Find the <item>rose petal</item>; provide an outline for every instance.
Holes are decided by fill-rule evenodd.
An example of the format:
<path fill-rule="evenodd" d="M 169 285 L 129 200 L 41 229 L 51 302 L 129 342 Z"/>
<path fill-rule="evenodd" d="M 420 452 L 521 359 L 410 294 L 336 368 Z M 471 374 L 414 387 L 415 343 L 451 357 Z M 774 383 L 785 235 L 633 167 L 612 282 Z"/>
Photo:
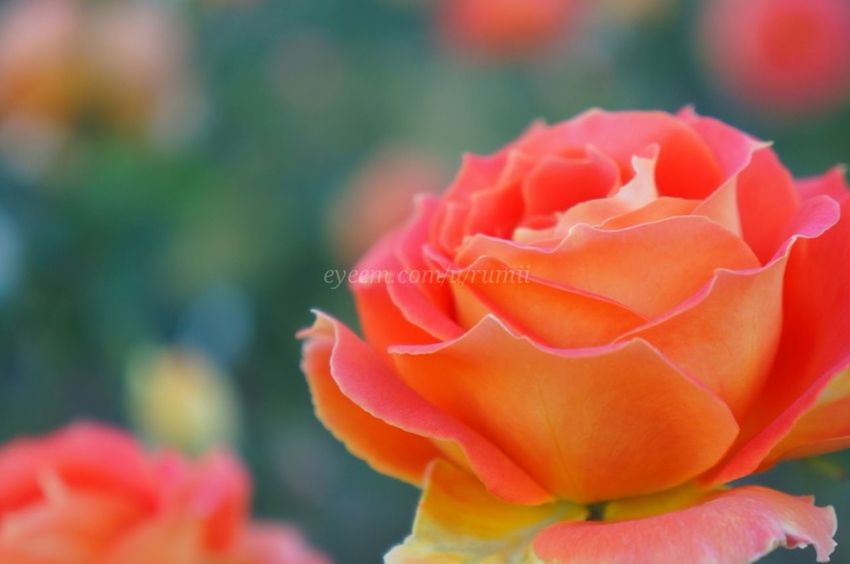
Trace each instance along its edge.
<path fill-rule="evenodd" d="M 586 155 L 570 159 L 555 155 L 550 155 L 543 158 L 526 177 L 523 184 L 523 196 L 527 215 L 531 217 L 546 215 L 567 210 L 584 201 L 607 197 L 619 184 L 619 170 L 616 164 L 609 158 L 595 150 L 589 150 Z"/>
<path fill-rule="evenodd" d="M 382 239 L 358 264 L 351 285 L 361 326 L 367 340 L 373 348 L 381 354 L 385 354 L 388 347 L 393 344 L 402 342 L 417 343 L 435 342 L 439 339 L 418 325 L 408 319 L 392 300 L 388 288 L 402 268 L 394 254 L 395 232 Z"/>
<path fill-rule="evenodd" d="M 710 218 L 726 228 L 726 229 L 740 237 L 742 236 L 742 231 L 738 201 L 738 189 L 737 178 L 732 178 L 707 198 L 693 211 L 693 215 L 699 215 Z"/>
<path fill-rule="evenodd" d="M 391 248 L 387 251 L 393 255 L 385 257 L 386 268 L 392 268 L 392 279 L 381 281 L 385 286 L 391 302 L 406 320 L 440 340 L 455 338 L 463 332 L 454 320 L 452 298 L 448 285 L 442 277 L 442 271 L 432 268 L 423 257 L 423 246 L 427 244 L 429 226 L 438 210 L 439 203 L 436 198 L 425 196 L 416 201 L 416 214 L 397 237 L 393 238 Z"/>
<path fill-rule="evenodd" d="M 98 557 L 108 548 L 115 538 L 144 520 L 147 512 L 131 500 L 111 495 L 78 492 L 69 489 L 56 474 L 45 474 L 42 481 L 45 495 L 43 500 L 20 509 L 2 519 L 0 531 L 0 562 L 20 564 L 74 564 L 99 561 Z"/>
<path fill-rule="evenodd" d="M 425 194 L 417 197 L 415 204 L 416 213 L 405 229 L 399 236 L 395 246 L 395 254 L 404 269 L 411 271 L 427 272 L 432 268 L 424 256 L 424 249 L 431 246 L 429 242 L 429 236 L 431 225 L 439 210 L 440 201 L 435 195 Z M 446 320 L 451 321 L 451 294 L 446 283 L 434 283 L 433 279 L 430 278 L 413 282 L 416 289 L 426 297 L 437 311 L 431 314 L 441 315 Z M 424 327 L 432 327 L 429 323 Z"/>
<path fill-rule="evenodd" d="M 836 544 L 832 539 L 836 529 L 835 513 L 831 507 L 821 508 L 814 506 L 811 498 L 794 497 L 766 488 L 748 486 L 722 492 L 693 507 L 648 518 L 609 523 L 603 522 L 561 523 L 552 526 L 540 533 L 534 543 L 534 550 L 539 561 L 569 564 L 594 564 L 600 562 L 619 564 L 666 562 L 749 562 L 759 559 L 780 546 L 790 548 L 814 545 L 819 562 L 827 561 Z"/>
<path fill-rule="evenodd" d="M 769 466 L 781 459 L 808 457 L 844 449 L 850 446 L 850 375 L 850 369 L 846 369 L 832 379 L 818 396 L 814 406 L 796 421 L 792 429 L 772 450 L 762 465 Z"/>
<path fill-rule="evenodd" d="M 203 524 L 200 534 L 200 540 L 211 552 L 222 552 L 236 542 L 243 523 L 247 518 L 250 493 L 250 479 L 242 465 L 228 453 L 213 451 L 194 464 L 190 464 L 183 458 L 176 454 L 161 455 L 156 462 L 157 479 L 161 492 L 161 510 L 187 516 L 190 520 Z"/>
<path fill-rule="evenodd" d="M 489 313 L 494 314 L 516 331 L 546 345 L 564 348 L 573 348 L 603 345 L 644 323 L 645 319 L 624 307 L 600 297 L 554 285 L 530 276 L 526 271 L 517 271 L 495 259 L 485 257 L 476 261 L 469 268 L 451 273 L 450 280 L 454 290 L 458 318 L 466 328 L 471 328 Z"/>
<path fill-rule="evenodd" d="M 789 255 L 784 285 L 784 314 L 783 331 L 773 372 L 758 399 L 742 424 L 742 434 L 729 457 L 709 478 L 716 483 L 726 483 L 771 464 L 770 451 L 791 433 L 798 421 L 810 411 L 815 418 L 819 406 L 818 399 L 827 387 L 850 363 L 850 302 L 847 298 L 846 280 L 850 277 L 850 202 L 842 206 L 840 222 L 829 228 L 837 213 L 837 205 L 831 198 L 820 196 L 804 201 L 795 229 L 800 238 L 792 240 L 785 250 Z M 842 434 L 847 418 L 823 422 L 826 429 L 832 424 L 838 439 Z M 783 448 L 802 448 L 803 444 L 791 445 L 786 443 Z M 825 436 L 819 434 L 818 441 L 825 440 Z"/>
<path fill-rule="evenodd" d="M 701 203 L 701 201 L 667 197 L 660 197 L 643 207 L 607 220 L 597 227 L 608 230 L 620 230 L 677 216 L 691 215 Z"/>
<path fill-rule="evenodd" d="M 398 371 L 407 383 L 430 402 L 485 435 L 550 491 L 563 498 L 583 502 L 649 493 L 678 485 L 713 466 L 731 444 L 739 429 L 726 404 L 678 371 L 645 342 L 637 340 L 615 347 L 595 350 L 563 351 L 536 346 L 527 339 L 511 335 L 495 318 L 487 317 L 460 339 L 438 345 L 391 348 Z"/>
<path fill-rule="evenodd" d="M 514 268 L 528 270 L 530 274 L 557 284 L 600 295 L 624 305 L 646 318 L 657 317 L 696 293 L 709 281 L 718 267 L 734 270 L 755 268 L 760 264 L 745 243 L 718 224 L 702 216 L 671 217 L 665 220 L 621 230 L 605 230 L 578 224 L 564 241 L 554 249 L 543 249 L 482 236 L 471 237 L 456 257 L 457 264 L 463 268 L 483 256 L 493 257 Z M 635 283 L 624 284 L 625 279 Z"/>
<path fill-rule="evenodd" d="M 429 237 L 431 244 L 440 249 L 450 252 L 463 240 L 466 219 L 469 213 L 468 201 L 475 192 L 494 187 L 507 163 L 507 148 L 492 156 L 482 156 L 471 154 L 464 155 L 461 167 L 456 177 L 446 191 L 442 199 L 442 204 L 430 229 Z"/>
<path fill-rule="evenodd" d="M 781 258 L 765 268 L 746 272 L 719 271 L 706 288 L 674 311 L 644 327 L 626 334 L 620 339 L 642 338 L 656 347 L 672 361 L 705 385 L 726 402 L 739 419 L 761 391 L 773 363 L 782 326 L 782 290 L 786 259 Z"/>
<path fill-rule="evenodd" d="M 412 534 L 400 545 L 391 550 L 385 557 L 386 564 L 438 563 L 479 561 L 522 562 L 528 554 L 531 543 L 540 530 L 554 522 L 583 520 L 587 511 L 582 507 L 563 502 L 531 507 L 510 504 L 489 494 L 482 484 L 467 472 L 447 462 L 437 461 L 429 470 L 426 486 L 418 507 Z"/>
<path fill-rule="evenodd" d="M 455 202 L 445 199 L 443 205 L 439 211 L 438 218 L 433 224 L 433 234 L 432 238 L 434 246 L 447 253 L 452 253 L 463 240 L 465 236 L 465 225 L 469 212 L 469 206 L 468 202 Z"/>
<path fill-rule="evenodd" d="M 701 216 L 711 219 L 724 227 L 733 234 L 741 236 L 741 229 L 737 203 L 737 187 L 736 180 L 732 179 L 703 201 L 668 197 L 661 197 L 636 210 L 611 219 L 603 223 L 600 227 L 607 229 L 623 229 L 676 216 L 691 215 Z"/>
<path fill-rule="evenodd" d="M 611 197 L 584 202 L 573 207 L 562 214 L 553 230 L 553 235 L 558 238 L 566 237 L 574 226 L 581 224 L 596 226 L 600 225 L 611 219 L 633 212 L 644 207 L 653 202 L 659 197 L 655 183 L 655 170 L 657 158 L 657 147 L 652 147 L 650 158 L 634 157 L 632 163 L 634 174 L 631 180 L 623 186 Z"/>
<path fill-rule="evenodd" d="M 501 237 L 509 237 L 524 215 L 524 207 L 522 189 L 525 178 L 535 165 L 535 161 L 520 152 L 510 150 L 505 167 L 496 185 L 471 194 L 469 198 L 470 205 L 468 214 L 465 219 L 463 233 L 465 235 L 479 233 Z"/>
<path fill-rule="evenodd" d="M 490 187 L 494 184 L 502 173 L 507 161 L 509 147 L 491 156 L 482 156 L 469 153 L 465 154 L 459 171 L 445 192 L 444 201 L 464 201 L 477 191 Z M 529 130 L 529 133 L 539 125 L 533 124 Z"/>
<path fill-rule="evenodd" d="M 801 196 L 804 200 L 823 195 L 830 197 L 840 204 L 842 204 L 850 198 L 850 189 L 847 184 L 846 179 L 846 167 L 840 166 L 832 169 L 821 176 L 804 179 L 797 182 L 797 187 Z"/>
<path fill-rule="evenodd" d="M 0 453 L 0 475 L 4 476 L 0 484 L 0 515 L 41 498 L 42 490 L 39 479 L 46 474 L 52 474 L 74 489 L 94 492 L 117 493 L 138 503 L 143 507 L 153 509 L 157 503 L 151 467 L 133 438 L 126 434 L 98 425 L 87 423 L 78 423 L 42 439 L 20 439 L 4 447 Z M 104 465 L 103 459 L 114 460 L 116 464 Z"/>
<path fill-rule="evenodd" d="M 184 519 L 181 515 L 164 515 L 160 517 L 147 520 L 139 526 L 133 528 L 108 550 L 98 561 L 104 564 L 149 564 L 155 562 L 159 564 L 184 564 L 188 562 L 203 562 L 211 557 L 203 548 L 201 525 L 198 521 Z"/>
<path fill-rule="evenodd" d="M 377 471 L 414 484 L 420 484 L 428 463 L 439 455 L 438 449 L 428 440 L 388 424 L 362 409 L 344 395 L 330 373 L 330 360 L 333 344 L 329 339 L 309 339 L 304 346 L 302 369 L 307 378 L 317 417 L 354 455 L 364 460 Z"/>
<path fill-rule="evenodd" d="M 455 337 L 463 332 L 451 318 L 451 296 L 446 285 L 439 281 L 439 272 L 430 272 L 422 256 L 422 247 L 427 240 L 429 227 L 438 210 L 438 201 L 432 197 L 422 197 L 416 201 L 416 213 L 403 229 L 390 234 L 380 241 L 357 265 L 351 285 L 364 333 L 371 345 L 383 355 L 389 345 L 405 342 L 424 343 Z"/>
<path fill-rule="evenodd" d="M 622 178 L 625 183 L 632 178 L 631 160 L 634 155 L 641 154 L 649 145 L 657 144 L 660 150 L 657 171 L 657 184 L 662 195 L 686 198 L 705 198 L 721 185 L 724 177 L 710 148 L 688 125 L 664 112 L 606 112 L 599 110 L 590 110 L 571 120 L 546 128 L 537 128 L 515 144 L 513 148 L 529 155 L 562 154 L 566 150 L 582 149 L 587 146 L 594 146 L 602 153 L 612 158 L 620 165 Z"/>
<path fill-rule="evenodd" d="M 368 414 L 403 432 L 433 440 L 446 455 L 471 468 L 493 493 L 507 500 L 519 503 L 542 503 L 551 499 L 551 495 L 486 439 L 453 417 L 434 407 L 406 385 L 393 372 L 370 348 L 339 322 L 321 313 L 317 313 L 317 320 L 312 328 L 301 333 L 300 337 L 308 339 L 307 352 L 311 354 L 312 347 L 329 347 L 328 373 L 337 385 L 339 392 Z M 372 448 L 366 455 L 379 456 L 385 466 L 391 461 L 394 467 L 404 466 L 407 453 L 384 450 L 380 444 L 367 445 L 367 434 L 357 437 L 357 429 L 350 429 L 343 424 L 334 430 L 345 440 L 358 441 L 361 449 Z M 413 447 L 421 458 L 425 458 L 421 445 Z"/>
<path fill-rule="evenodd" d="M 770 260 L 786 237 L 787 227 L 797 212 L 800 202 L 793 179 L 769 145 L 715 119 L 700 116 L 688 107 L 679 114 L 680 119 L 691 126 L 711 148 L 721 165 L 728 180 L 737 178 L 738 205 L 743 236 L 763 264 Z"/>

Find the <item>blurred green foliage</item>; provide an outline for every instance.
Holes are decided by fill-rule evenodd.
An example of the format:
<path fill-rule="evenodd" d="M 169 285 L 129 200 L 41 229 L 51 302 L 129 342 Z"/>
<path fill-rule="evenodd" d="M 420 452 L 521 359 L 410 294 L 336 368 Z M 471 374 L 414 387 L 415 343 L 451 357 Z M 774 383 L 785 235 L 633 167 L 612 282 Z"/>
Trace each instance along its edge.
<path fill-rule="evenodd" d="M 723 101 L 703 73 L 693 42 L 694 4 L 686 3 L 661 22 L 596 30 L 561 56 L 524 65 L 477 65 L 448 56 L 432 42 L 426 5 L 374 0 L 267 0 L 241 6 L 183 5 L 193 36 L 195 61 L 208 104 L 207 121 L 195 141 L 172 151 L 153 147 L 143 141 L 95 127 L 81 131 L 44 176 L 25 178 L 4 166 L 0 174 L 0 290 L 0 438 L 48 431 L 75 418 L 97 418 L 127 425 L 124 378 L 131 355 L 144 346 L 190 343 L 220 361 L 236 386 L 244 420 L 240 449 L 255 475 L 257 513 L 299 522 L 315 542 L 344 563 L 371 563 L 408 532 L 418 492 L 374 472 L 351 456 L 316 422 L 298 365 L 300 353 L 294 332 L 311 322 L 310 307 L 329 309 L 354 324 L 350 295 L 327 288 L 322 273 L 335 265 L 324 236 L 324 211 L 353 169 L 378 148 L 399 143 L 433 153 L 453 169 L 463 151 L 489 152 L 516 135 L 533 119 L 562 120 L 588 107 L 677 109 L 689 104 L 776 143 L 776 149 L 798 176 L 811 175 L 850 158 L 850 111 L 792 124 L 758 116 Z M 835 562 L 850 561 L 850 484 L 805 465 L 790 464 L 769 474 L 767 481 L 795 494 L 817 493 L 819 504 L 835 504 L 842 525 Z M 809 552 L 773 555 L 772 561 L 811 561 Z M 850 462 L 839 454 L 832 461 Z"/>

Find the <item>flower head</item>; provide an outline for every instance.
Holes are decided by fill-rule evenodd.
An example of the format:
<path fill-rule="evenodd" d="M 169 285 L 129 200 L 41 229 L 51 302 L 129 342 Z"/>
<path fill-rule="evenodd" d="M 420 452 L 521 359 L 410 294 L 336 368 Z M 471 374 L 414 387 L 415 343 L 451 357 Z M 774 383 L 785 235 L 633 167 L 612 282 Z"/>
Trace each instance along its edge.
<path fill-rule="evenodd" d="M 807 501 L 757 487 L 724 491 L 721 486 L 786 459 L 834 450 L 849 443 L 847 367 L 850 361 L 850 303 L 845 290 L 850 280 L 850 212 L 843 172 L 837 169 L 815 179 L 795 180 L 767 143 L 690 110 L 674 115 L 658 112 L 592 112 L 553 126 L 538 124 L 491 157 L 469 156 L 443 196 L 421 196 L 416 214 L 401 228 L 389 233 L 361 260 L 352 285 L 364 339 L 325 313 L 304 333 L 304 366 L 320 419 L 355 452 L 378 470 L 427 487 L 414 533 L 403 554 L 467 554 L 463 539 L 479 538 L 475 550 L 527 551 L 544 561 L 587 562 L 598 549 L 601 561 L 643 562 L 654 550 L 668 561 L 744 561 L 759 557 L 777 545 L 815 545 L 822 559 L 831 552 L 834 514 Z M 577 524 L 586 514 L 582 505 L 603 503 L 605 524 Z M 621 543 L 612 539 L 633 537 L 647 543 Z M 467 522 L 461 516 L 475 513 L 480 519 Z"/>

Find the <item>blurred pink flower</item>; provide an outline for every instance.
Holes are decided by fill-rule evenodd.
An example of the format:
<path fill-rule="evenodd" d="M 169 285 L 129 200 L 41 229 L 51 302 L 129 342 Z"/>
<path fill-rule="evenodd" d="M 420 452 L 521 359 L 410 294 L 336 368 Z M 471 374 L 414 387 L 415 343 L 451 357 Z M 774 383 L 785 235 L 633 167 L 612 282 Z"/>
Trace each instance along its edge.
<path fill-rule="evenodd" d="M 328 564 L 328 559 L 308 546 L 299 532 L 285 525 L 248 523 L 249 478 L 237 460 L 221 451 L 194 462 L 172 453 L 147 454 L 133 438 L 117 430 L 94 424 L 75 424 L 46 437 L 16 440 L 0 448 L 0 563 L 77 564 L 97 562 L 103 564 L 180 564 L 204 562 L 223 564 Z"/>
<path fill-rule="evenodd" d="M 804 114 L 826 109 L 848 98 L 850 91 L 850 3 L 846 0 L 709 0 L 706 4 L 702 17 L 704 51 L 710 67 L 721 84 L 733 96 L 754 107 L 777 111 L 784 114 Z"/>

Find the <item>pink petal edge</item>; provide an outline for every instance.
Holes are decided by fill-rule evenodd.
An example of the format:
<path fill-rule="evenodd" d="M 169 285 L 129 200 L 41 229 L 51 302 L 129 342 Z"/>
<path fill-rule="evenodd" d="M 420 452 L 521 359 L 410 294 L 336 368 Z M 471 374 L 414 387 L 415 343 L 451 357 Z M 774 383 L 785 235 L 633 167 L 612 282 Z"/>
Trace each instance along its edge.
<path fill-rule="evenodd" d="M 603 562 L 610 564 L 636 564 L 662 562 L 753 562 L 779 547 L 794 548 L 814 547 L 819 562 L 827 562 L 836 545 L 833 539 L 837 526 L 835 513 L 832 507 L 821 508 L 814 505 L 812 497 L 797 497 L 759 486 L 746 486 L 722 492 L 697 506 L 648 518 L 616 522 L 580 522 L 560 523 L 547 528 L 538 535 L 533 545 L 536 555 L 544 562 L 556 562 L 560 564 L 575 564 Z"/>

